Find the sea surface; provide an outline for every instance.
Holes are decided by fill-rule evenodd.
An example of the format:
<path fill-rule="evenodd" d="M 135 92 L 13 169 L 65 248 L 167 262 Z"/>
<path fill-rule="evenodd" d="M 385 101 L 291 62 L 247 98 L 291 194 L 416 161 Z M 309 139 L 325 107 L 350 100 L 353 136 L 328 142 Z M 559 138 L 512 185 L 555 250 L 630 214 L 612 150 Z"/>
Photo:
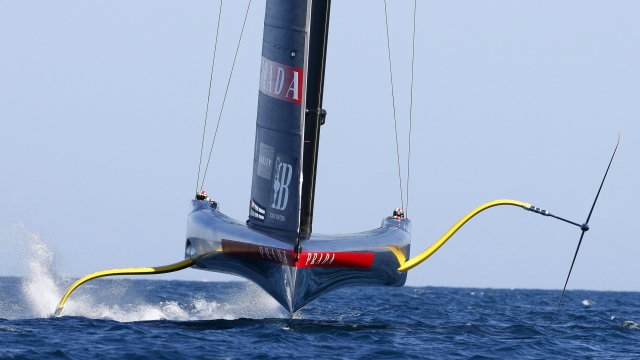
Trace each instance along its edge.
<path fill-rule="evenodd" d="M 640 358 L 640 292 L 567 291 L 557 317 L 551 322 L 560 293 L 556 290 L 487 289 L 430 287 L 375 288 L 371 287 L 347 288 L 330 293 L 297 312 L 293 317 L 258 287 L 247 282 L 210 282 L 116 279 L 99 279 L 85 284 L 71 295 L 61 317 L 50 318 L 64 292 L 73 281 L 56 272 L 52 253 L 41 239 L 34 237 L 30 241 L 31 254 L 27 256 L 28 275 L 21 277 L 0 277 L 0 359 L 225 359 L 338 358 L 348 359 L 377 358 L 399 359 L 418 358 L 488 359 L 493 358 L 543 359 L 560 358 Z"/>

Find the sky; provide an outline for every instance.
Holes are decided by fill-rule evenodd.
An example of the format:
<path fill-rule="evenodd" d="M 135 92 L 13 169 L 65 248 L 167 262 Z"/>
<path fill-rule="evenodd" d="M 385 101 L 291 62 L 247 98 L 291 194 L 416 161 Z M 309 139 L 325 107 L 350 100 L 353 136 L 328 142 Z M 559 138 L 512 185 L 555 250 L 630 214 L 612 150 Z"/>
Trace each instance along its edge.
<path fill-rule="evenodd" d="M 0 276 L 25 275 L 29 258 L 24 233 L 38 234 L 46 241 L 62 274 L 75 277 L 107 268 L 163 265 L 183 260 L 187 212 L 194 193 L 219 3 L 215 1 L 1 1 L 0 12 Z M 639 197 L 640 113 L 640 3 L 635 1 L 417 1 L 410 174 L 407 213 L 413 224 L 411 255 L 426 249 L 463 215 L 482 203 L 503 198 L 525 201 L 581 224 L 586 218 L 620 132 L 620 146 L 590 223 L 567 289 L 640 291 Z M 329 33 L 324 105 L 328 115 L 320 137 L 314 229 L 318 233 L 351 233 L 379 227 L 382 218 L 401 207 L 383 1 L 333 1 Z M 409 272 L 407 286 L 432 286 L 562 289 L 580 234 L 579 228 L 512 207 L 489 209 L 472 220 L 427 261 Z M 242 221 L 248 214 L 265 1 L 252 1 L 204 187 L 227 215 Z M 403 186 L 406 198 L 411 71 L 412 1 L 388 1 L 390 39 Z M 247 2 L 226 0 L 223 6 L 209 117 L 210 130 L 218 117 Z M 189 269 L 155 278 L 218 281 L 240 280 L 232 276 Z M 205 155 L 213 134 L 207 133 Z"/>

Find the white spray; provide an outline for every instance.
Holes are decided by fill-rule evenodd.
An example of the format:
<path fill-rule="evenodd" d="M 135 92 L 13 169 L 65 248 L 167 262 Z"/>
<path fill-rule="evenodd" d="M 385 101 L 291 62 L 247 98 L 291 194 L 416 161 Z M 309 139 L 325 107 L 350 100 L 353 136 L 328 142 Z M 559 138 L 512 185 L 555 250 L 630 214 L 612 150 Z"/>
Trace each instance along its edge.
<path fill-rule="evenodd" d="M 187 303 L 180 303 L 171 299 L 152 303 L 143 298 L 123 297 L 133 281 L 126 279 L 120 279 L 107 282 L 99 280 L 84 285 L 71 296 L 64 309 L 63 316 L 77 316 L 96 319 L 108 319 L 123 322 L 159 320 L 174 320 L 178 321 L 250 318 L 275 318 L 288 317 L 288 313 L 273 299 L 257 286 L 247 282 L 237 282 L 237 289 L 220 302 L 193 295 Z M 22 300 L 28 309 L 22 316 L 42 318 L 50 316 L 56 308 L 59 301 L 72 281 L 64 276 L 56 264 L 55 255 L 41 235 L 28 231 L 21 225 L 15 225 L 11 232 L 12 241 L 28 251 L 20 254 L 26 267 L 27 274 L 23 279 L 21 287 Z"/>
<path fill-rule="evenodd" d="M 61 278 L 55 274 L 54 265 L 54 261 L 53 253 L 39 234 L 31 233 L 26 233 L 23 239 L 28 247 L 29 251 L 29 256 L 26 260 L 28 268 L 28 276 L 23 280 L 22 289 L 29 306 L 35 317 L 46 317 L 50 315 L 56 304 L 60 299 L 63 294 L 56 280 Z"/>

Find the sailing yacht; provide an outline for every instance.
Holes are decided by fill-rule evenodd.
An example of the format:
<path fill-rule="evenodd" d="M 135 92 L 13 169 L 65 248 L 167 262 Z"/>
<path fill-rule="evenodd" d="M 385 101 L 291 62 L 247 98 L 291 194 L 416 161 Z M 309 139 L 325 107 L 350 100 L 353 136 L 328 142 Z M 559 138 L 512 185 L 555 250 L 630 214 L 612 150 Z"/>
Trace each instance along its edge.
<path fill-rule="evenodd" d="M 54 316 L 60 315 L 70 294 L 85 282 L 105 276 L 155 274 L 178 271 L 189 267 L 241 276 L 257 284 L 292 314 L 324 294 L 345 286 L 401 286 L 405 284 L 407 272 L 430 257 L 476 214 L 496 206 L 514 206 L 579 227 L 581 234 L 556 312 L 559 308 L 576 258 L 594 208 L 619 144 L 619 138 L 586 221 L 582 223 L 567 220 L 528 203 L 506 199 L 490 201 L 476 208 L 463 217 L 431 246 L 410 260 L 411 221 L 404 216 L 402 209 L 396 209 L 391 216 L 383 218 L 379 228 L 359 233 L 340 235 L 320 235 L 312 231 L 314 199 L 320 131 L 327 114 L 322 106 L 330 8 L 330 0 L 267 0 L 265 14 L 260 71 L 251 193 L 248 203 L 248 219 L 244 221 L 235 220 L 223 214 L 216 203 L 201 195 L 192 201 L 187 220 L 184 261 L 160 267 L 115 269 L 96 272 L 77 280 L 65 294 L 59 304 Z"/>
<path fill-rule="evenodd" d="M 313 233 L 312 228 L 315 185 L 320 133 L 327 112 L 322 107 L 330 5 L 330 0 L 267 0 L 266 5 L 261 59 L 252 182 L 247 221 L 238 221 L 225 216 L 217 207 L 217 203 L 193 199 L 187 223 L 185 256 L 195 260 L 192 268 L 238 275 L 256 283 L 290 312 L 294 312 L 326 293 L 344 286 L 364 285 L 403 286 L 407 274 L 397 270 L 409 255 L 411 222 L 399 213 L 383 219 L 380 228 L 360 233 L 330 236 Z"/>

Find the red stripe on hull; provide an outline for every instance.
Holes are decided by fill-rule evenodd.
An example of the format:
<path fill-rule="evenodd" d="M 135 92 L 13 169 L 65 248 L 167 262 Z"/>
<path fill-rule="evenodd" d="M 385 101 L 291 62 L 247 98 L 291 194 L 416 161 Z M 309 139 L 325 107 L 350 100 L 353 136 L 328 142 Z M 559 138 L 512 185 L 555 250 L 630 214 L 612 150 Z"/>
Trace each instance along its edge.
<path fill-rule="evenodd" d="M 263 261 L 301 268 L 312 268 L 316 267 L 325 268 L 355 268 L 366 269 L 371 267 L 373 263 L 375 255 L 373 252 L 312 252 L 302 251 L 298 262 L 293 262 L 294 250 L 264 246 L 231 240 L 222 239 L 222 250 L 224 255 L 236 257 Z"/>

